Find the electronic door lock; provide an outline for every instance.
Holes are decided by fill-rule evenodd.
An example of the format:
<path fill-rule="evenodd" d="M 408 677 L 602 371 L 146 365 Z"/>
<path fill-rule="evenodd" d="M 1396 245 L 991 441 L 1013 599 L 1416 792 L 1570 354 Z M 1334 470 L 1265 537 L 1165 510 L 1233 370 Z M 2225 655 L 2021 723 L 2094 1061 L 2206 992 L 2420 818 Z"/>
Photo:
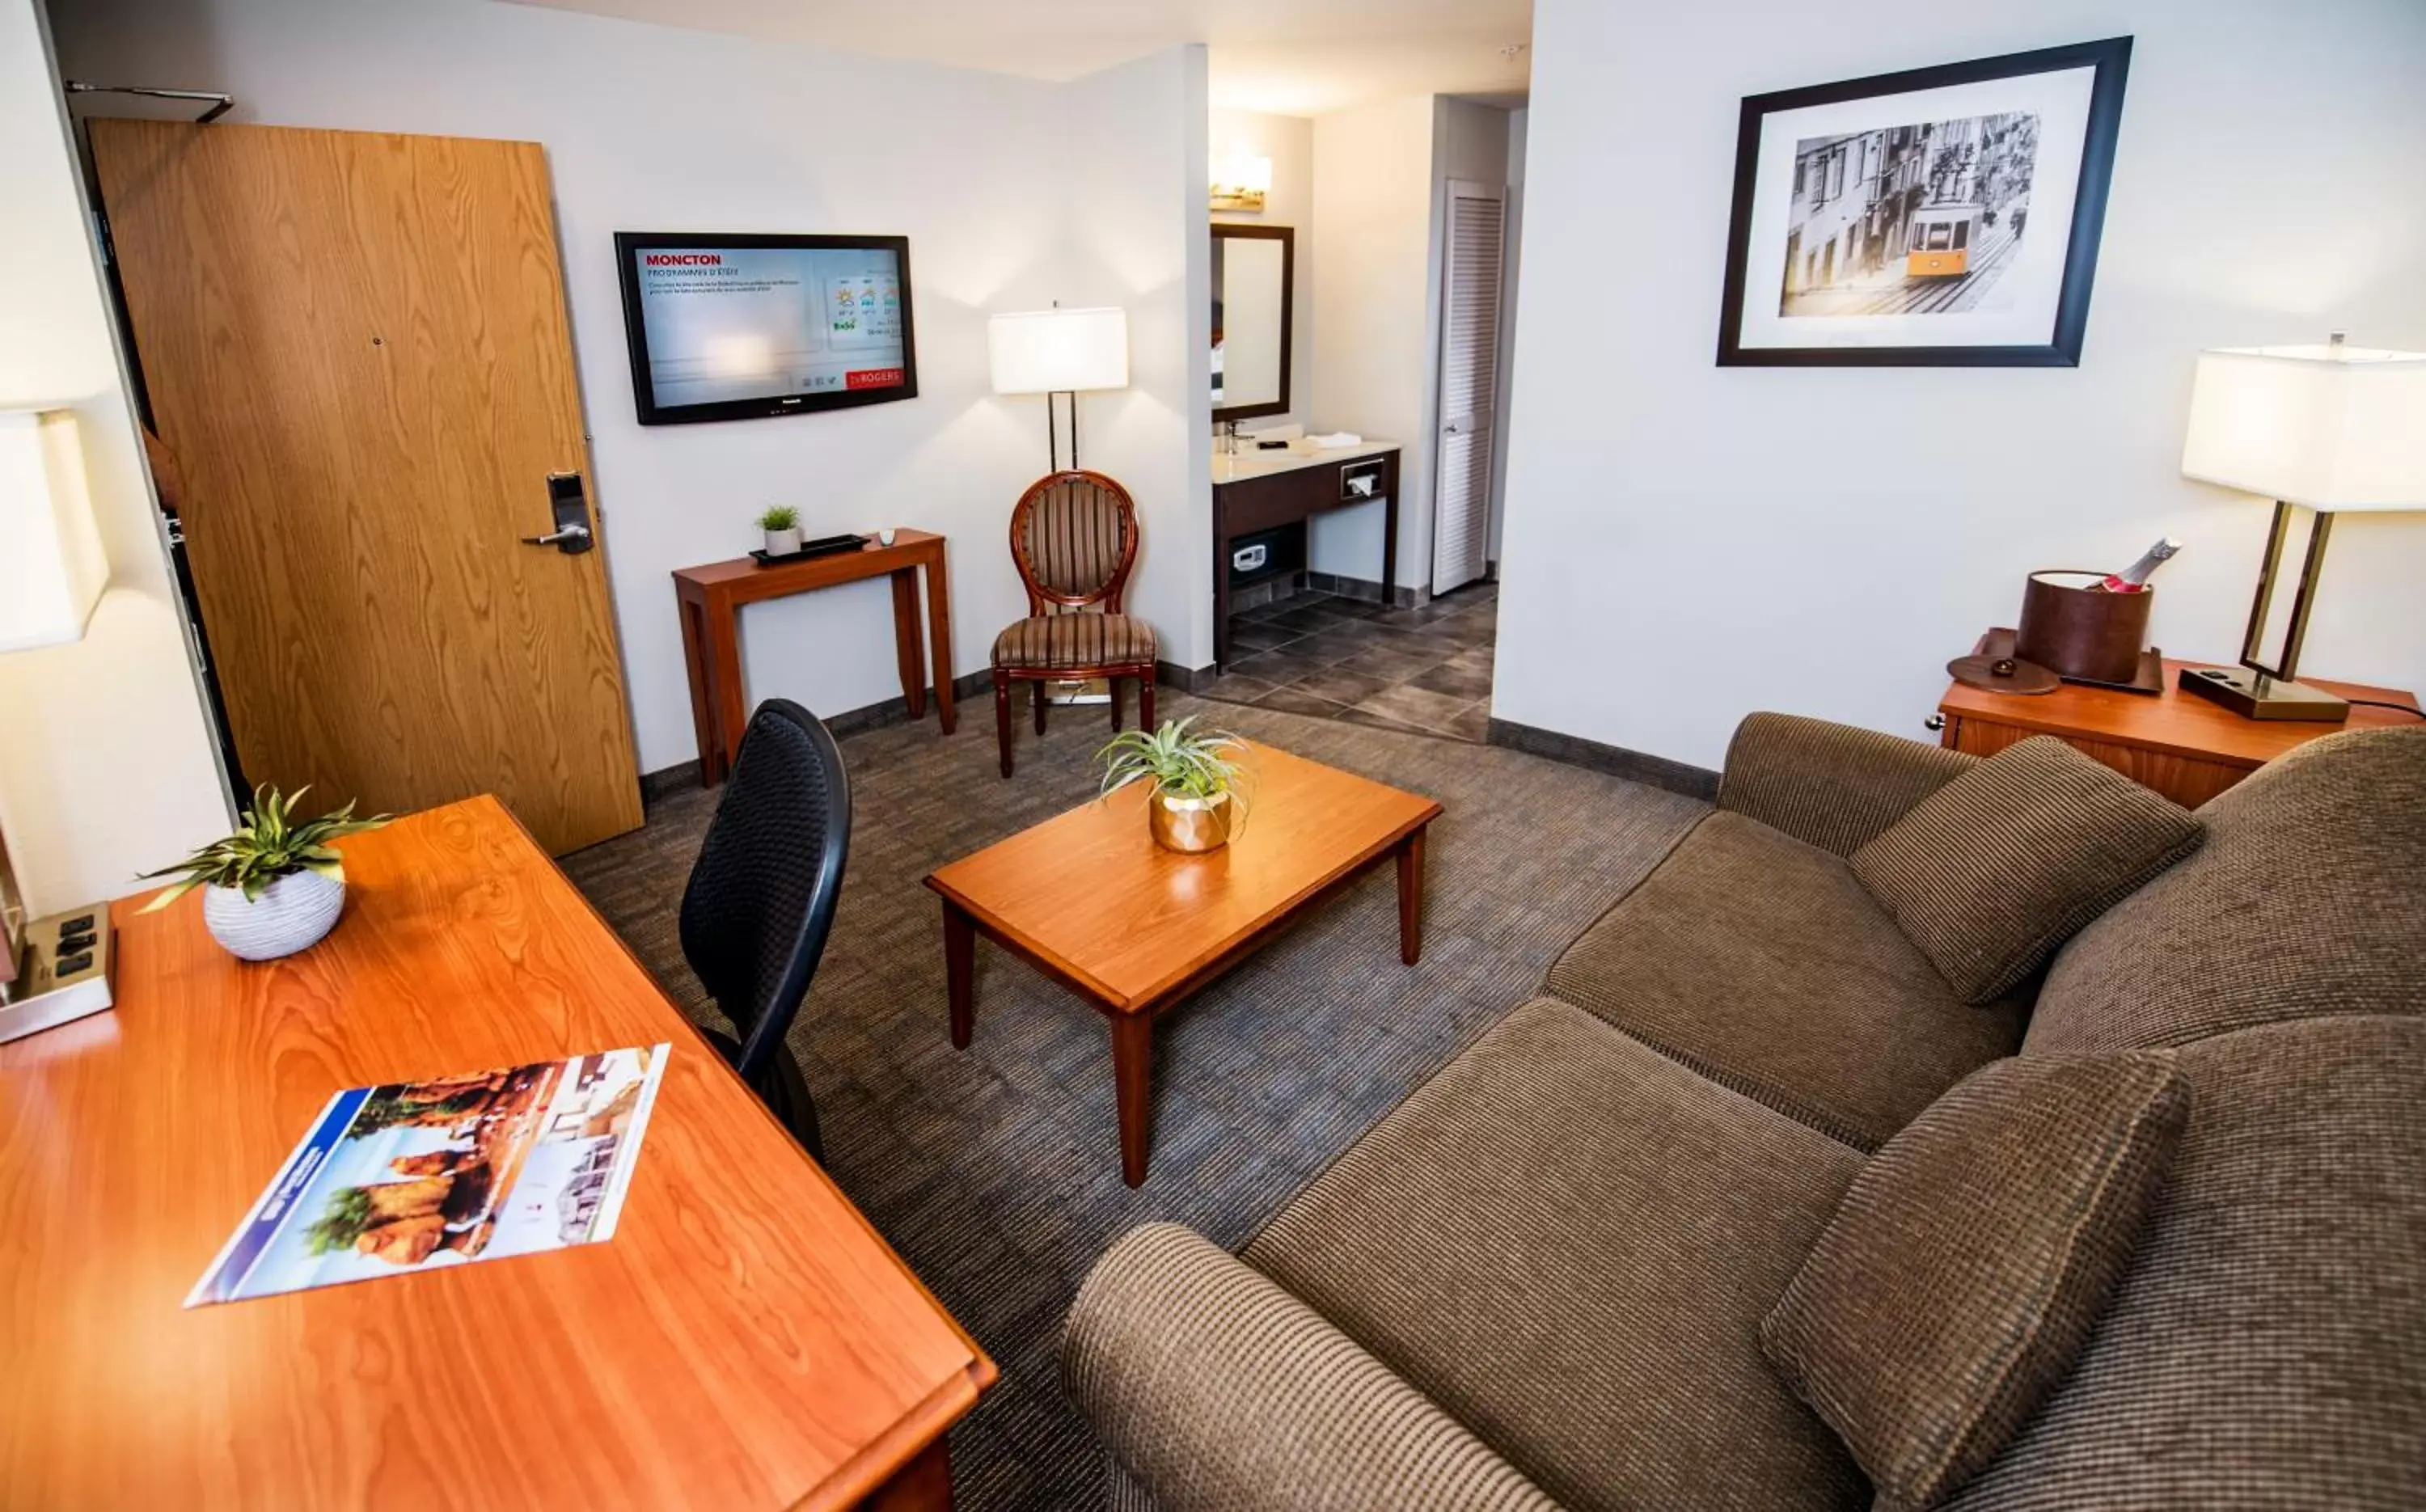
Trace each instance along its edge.
<path fill-rule="evenodd" d="M 553 546 L 565 555 L 579 555 L 594 548 L 594 536 L 590 523 L 580 475 L 574 473 L 550 474 L 546 479 L 555 528 L 547 534 L 521 539 L 524 544 Z"/>

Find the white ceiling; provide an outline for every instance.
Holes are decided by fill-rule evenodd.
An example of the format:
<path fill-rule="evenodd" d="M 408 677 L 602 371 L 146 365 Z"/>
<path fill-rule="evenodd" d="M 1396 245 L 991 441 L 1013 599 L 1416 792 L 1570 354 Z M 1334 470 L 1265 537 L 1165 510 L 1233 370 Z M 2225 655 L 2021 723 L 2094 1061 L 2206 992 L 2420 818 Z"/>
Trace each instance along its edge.
<path fill-rule="evenodd" d="M 1057 80 L 1070 79 L 1185 41 L 1209 43 L 1210 102 L 1217 106 L 1307 115 L 1406 94 L 1448 93 L 1503 97 L 1522 92 L 1529 80 L 1529 55 L 1504 56 L 1503 49 L 1529 41 L 1531 0 L 517 0 L 521 3 Z"/>

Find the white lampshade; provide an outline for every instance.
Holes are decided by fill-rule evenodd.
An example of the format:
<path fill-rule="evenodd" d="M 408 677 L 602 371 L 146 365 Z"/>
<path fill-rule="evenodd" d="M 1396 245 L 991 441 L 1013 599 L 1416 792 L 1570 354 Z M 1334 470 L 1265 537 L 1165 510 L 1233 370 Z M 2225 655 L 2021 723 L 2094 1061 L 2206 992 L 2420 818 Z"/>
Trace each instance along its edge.
<path fill-rule="evenodd" d="M 992 315 L 988 328 L 993 389 L 996 394 L 1011 394 L 1125 388 L 1128 383 L 1128 356 L 1125 311 L 1114 308 L 1056 309 Z"/>
<path fill-rule="evenodd" d="M 2199 355 L 2182 468 L 2185 476 L 2326 511 L 2426 509 L 2426 353 L 2349 348 L 2339 345 L 2211 350 Z"/>
<path fill-rule="evenodd" d="M 0 409 L 0 653 L 79 639 L 107 578 L 106 560 L 92 513 L 73 411 Z"/>

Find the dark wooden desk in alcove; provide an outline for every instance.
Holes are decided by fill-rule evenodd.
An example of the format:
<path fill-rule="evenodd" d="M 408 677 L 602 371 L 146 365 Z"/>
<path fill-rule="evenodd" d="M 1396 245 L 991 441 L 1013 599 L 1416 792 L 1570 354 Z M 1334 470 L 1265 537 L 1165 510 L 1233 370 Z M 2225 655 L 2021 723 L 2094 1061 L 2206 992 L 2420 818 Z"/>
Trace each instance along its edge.
<path fill-rule="evenodd" d="M 1380 577 L 1386 596 L 1394 584 L 1399 523 L 1399 447 L 1392 443 L 1371 442 L 1358 448 L 1310 453 L 1243 451 L 1235 455 L 1218 454 L 1214 457 L 1213 520 L 1216 663 L 1224 667 L 1232 660 L 1229 635 L 1231 548 L 1234 539 L 1307 520 L 1321 513 L 1382 500 L 1384 513 Z M 1352 491 L 1349 478 L 1376 476 L 1376 486 L 1365 494 Z"/>

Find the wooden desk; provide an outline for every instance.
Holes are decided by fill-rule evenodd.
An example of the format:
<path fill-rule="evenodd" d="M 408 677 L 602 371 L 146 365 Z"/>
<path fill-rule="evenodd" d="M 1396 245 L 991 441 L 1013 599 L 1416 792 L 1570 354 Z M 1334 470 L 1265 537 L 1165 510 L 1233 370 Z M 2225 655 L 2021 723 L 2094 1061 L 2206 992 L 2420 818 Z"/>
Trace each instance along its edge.
<path fill-rule="evenodd" d="M 483 796 L 343 842 L 353 896 L 333 935 L 301 957 L 256 966 L 235 961 L 206 938 L 195 898 L 151 917 L 118 905 L 117 1010 L 0 1048 L 0 1500 L 11 1507 L 755 1507 L 925 1506 L 948 1487 L 942 1434 L 995 1377 L 995 1368 L 705 1043 L 505 810 Z M 180 1303 L 332 1093 L 341 1088 L 662 1041 L 673 1046 L 616 1236 L 593 1247 L 186 1311 Z"/>
<path fill-rule="evenodd" d="M 861 550 L 762 568 L 750 556 L 674 571 L 704 787 L 723 782 L 746 728 L 750 706 L 743 685 L 737 639 L 737 611 L 746 604 L 881 576 L 891 577 L 899 676 L 911 718 L 924 718 L 927 672 L 917 602 L 917 575 L 925 569 L 928 628 L 932 639 L 932 678 L 943 733 L 956 730 L 945 537 L 905 527 L 888 548 L 870 538 Z"/>
<path fill-rule="evenodd" d="M 2196 807 L 2232 786 L 2262 764 L 2311 740 L 2347 729 L 2418 722 L 2415 716 L 2362 704 L 2353 705 L 2348 723 L 2249 720 L 2212 701 L 2178 690 L 2181 669 L 2213 665 L 2167 659 L 2162 693 L 2155 697 L 2068 683 L 2045 695 L 2016 697 L 1952 683 L 1939 704 L 1943 747 L 1986 757 L 2034 733 L 2053 733 L 2094 758 L 2186 807 Z M 2400 690 L 2305 678 L 2302 681 L 2344 697 L 2385 700 L 2416 707 L 2415 696 Z"/>

